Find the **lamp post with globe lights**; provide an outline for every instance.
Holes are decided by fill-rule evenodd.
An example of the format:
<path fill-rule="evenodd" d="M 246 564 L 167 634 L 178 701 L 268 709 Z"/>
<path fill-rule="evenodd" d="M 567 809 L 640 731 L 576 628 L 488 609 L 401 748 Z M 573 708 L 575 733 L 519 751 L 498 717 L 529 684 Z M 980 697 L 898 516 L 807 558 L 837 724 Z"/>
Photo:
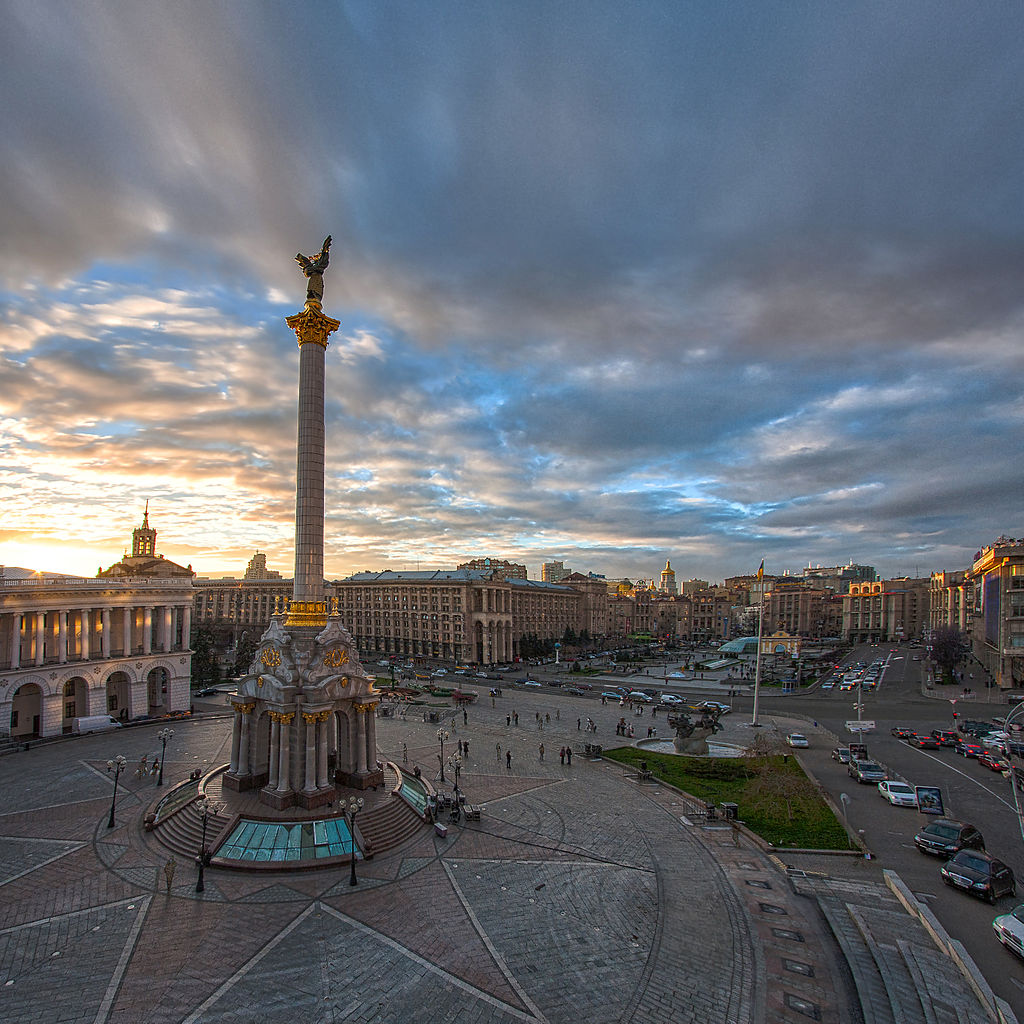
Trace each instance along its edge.
<path fill-rule="evenodd" d="M 114 787 L 109 818 L 107 828 L 115 828 L 115 810 L 119 776 L 125 769 L 127 765 L 127 760 L 124 756 L 119 754 L 111 760 L 107 760 L 107 772 L 114 772 Z"/>
<path fill-rule="evenodd" d="M 363 798 L 352 796 L 349 800 L 348 808 L 349 814 L 349 826 L 351 845 L 351 861 L 350 886 L 357 886 L 356 867 L 355 822 L 357 813 L 361 810 L 364 804 Z"/>
<path fill-rule="evenodd" d="M 219 813 L 223 805 L 213 803 L 208 796 L 203 796 L 197 803 L 197 807 L 202 819 L 202 834 L 200 850 L 196 859 L 198 864 L 199 872 L 195 890 L 198 894 L 203 892 L 205 888 L 204 881 L 204 870 L 210 859 L 206 844 L 208 821 L 210 817 Z"/>
<path fill-rule="evenodd" d="M 174 736 L 174 729 L 166 728 L 157 733 L 157 738 L 161 740 L 162 746 L 159 773 L 158 775 L 157 786 L 162 786 L 163 782 L 163 776 L 167 742 Z"/>
<path fill-rule="evenodd" d="M 449 737 L 449 733 L 442 728 L 439 728 L 436 735 L 440 745 L 440 753 L 439 757 L 440 767 L 440 782 L 446 782 L 444 768 L 445 764 L 444 757 L 444 743 Z"/>

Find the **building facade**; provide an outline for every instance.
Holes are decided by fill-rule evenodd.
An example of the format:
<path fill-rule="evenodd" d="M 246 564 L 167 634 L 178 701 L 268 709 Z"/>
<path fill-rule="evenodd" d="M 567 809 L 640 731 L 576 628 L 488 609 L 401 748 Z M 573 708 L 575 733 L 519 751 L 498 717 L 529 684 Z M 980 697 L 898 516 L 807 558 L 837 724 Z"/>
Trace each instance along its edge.
<path fill-rule="evenodd" d="M 921 637 L 929 625 L 929 607 L 930 579 L 897 578 L 888 580 L 850 584 L 847 594 L 843 595 L 843 636 L 852 643 L 879 642 L 892 642 Z"/>
<path fill-rule="evenodd" d="M 501 578 L 526 580 L 528 578 L 527 567 L 523 564 L 515 563 L 502 559 L 485 557 L 471 560 L 458 565 L 456 569 L 479 570 L 492 573 Z"/>
<path fill-rule="evenodd" d="M 189 643 L 192 596 L 191 577 L 159 579 L 89 579 L 7 570 L 0 579 L 0 731 L 15 739 L 55 736 L 71 731 L 74 718 L 107 714 L 126 721 L 188 709 L 191 662 Z"/>
<path fill-rule="evenodd" d="M 774 582 L 766 598 L 764 612 L 766 629 L 783 630 L 790 634 L 805 637 L 816 637 L 839 636 L 843 625 L 843 599 L 828 589 L 809 585 L 797 578 L 785 578 Z"/>
<path fill-rule="evenodd" d="M 1024 686 L 1024 539 L 1001 537 L 991 545 L 982 549 L 965 575 L 965 585 L 973 596 L 974 611 L 970 635 L 974 654 L 985 668 L 996 685 L 1003 689 Z"/>
<path fill-rule="evenodd" d="M 572 574 L 572 570 L 565 568 L 563 561 L 554 561 L 542 564 L 541 573 L 541 582 L 557 583 L 562 581 L 568 576 Z"/>

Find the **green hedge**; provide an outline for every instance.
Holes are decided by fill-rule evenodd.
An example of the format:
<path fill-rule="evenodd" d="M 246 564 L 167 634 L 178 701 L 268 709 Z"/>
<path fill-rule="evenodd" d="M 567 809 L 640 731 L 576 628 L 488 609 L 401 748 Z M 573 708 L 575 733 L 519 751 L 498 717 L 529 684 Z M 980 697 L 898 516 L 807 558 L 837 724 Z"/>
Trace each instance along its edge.
<path fill-rule="evenodd" d="M 623 747 L 603 751 L 604 757 L 634 766 L 644 759 L 654 776 L 708 803 L 737 803 L 740 821 L 773 846 L 830 850 L 856 849 L 815 784 L 810 781 L 795 758 L 782 755 L 752 758 L 698 758 L 650 752 L 633 747 Z"/>

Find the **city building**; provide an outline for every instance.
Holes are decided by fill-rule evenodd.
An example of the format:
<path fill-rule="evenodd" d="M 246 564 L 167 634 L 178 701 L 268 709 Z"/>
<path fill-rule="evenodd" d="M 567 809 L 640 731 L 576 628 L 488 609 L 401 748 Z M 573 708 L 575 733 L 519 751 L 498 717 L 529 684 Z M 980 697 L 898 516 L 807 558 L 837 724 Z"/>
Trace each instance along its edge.
<path fill-rule="evenodd" d="M 849 584 L 848 594 L 843 595 L 843 636 L 853 643 L 876 642 L 894 642 L 922 636 L 929 623 L 929 605 L 930 579 L 898 578 L 887 580 Z"/>
<path fill-rule="evenodd" d="M 515 579 L 525 580 L 528 578 L 527 569 L 525 565 L 502 559 L 484 557 L 471 560 L 458 565 L 456 569 L 478 570 L 494 574 L 496 578 Z"/>
<path fill-rule="evenodd" d="M 487 664 L 507 662 L 521 656 L 522 639 L 560 640 L 568 626 L 577 632 L 588 627 L 581 621 L 584 602 L 582 593 L 570 586 L 503 577 L 490 570 L 457 569 L 429 571 L 389 571 L 360 573 L 333 583 L 340 618 L 361 651 Z"/>
<path fill-rule="evenodd" d="M 974 612 L 971 631 L 972 650 L 996 685 L 1003 689 L 1024 686 L 1024 538 L 1000 537 L 991 545 L 978 552 L 972 565 L 965 575 L 965 586 L 970 586 L 974 601 Z"/>
<path fill-rule="evenodd" d="M 147 501 L 142 524 L 133 531 L 131 555 L 127 555 L 107 569 L 98 571 L 98 578 L 134 578 L 138 579 L 167 578 L 190 579 L 194 576 L 191 566 L 183 567 L 157 553 L 156 548 L 157 531 L 149 525 Z"/>
<path fill-rule="evenodd" d="M 281 573 L 267 568 L 267 555 L 257 551 L 247 564 L 244 580 L 281 580 Z"/>
<path fill-rule="evenodd" d="M 188 710 L 191 661 L 189 643 L 192 596 L 191 574 L 162 577 L 82 578 L 6 568 L 0 572 L 0 733 L 19 740 L 71 733 L 75 718 L 108 714 L 124 721 Z"/>
<path fill-rule="evenodd" d="M 666 559 L 666 565 L 660 576 L 660 590 L 664 593 L 670 595 L 676 595 L 678 591 L 675 574 L 671 567 L 670 561 Z"/>
<path fill-rule="evenodd" d="M 542 564 L 541 575 L 542 582 L 559 583 L 572 573 L 572 570 L 565 568 L 563 561 L 554 561 Z"/>
<path fill-rule="evenodd" d="M 973 586 L 966 583 L 967 570 L 941 571 L 932 573 L 930 580 L 930 599 L 929 614 L 931 628 L 944 627 L 952 628 L 963 634 L 966 639 L 970 636 L 973 624 L 973 602 L 969 596 L 973 591 Z"/>
<path fill-rule="evenodd" d="M 812 567 L 808 565 L 803 571 L 803 578 L 815 585 L 840 594 L 846 593 L 850 583 L 875 582 L 878 577 L 874 566 L 856 564 L 851 561 L 847 566 L 826 567 L 818 566 Z"/>
<path fill-rule="evenodd" d="M 842 630 L 843 620 L 843 606 L 842 597 L 823 587 L 813 586 L 798 577 L 785 577 L 774 581 L 766 597 L 764 612 L 765 629 L 783 630 L 790 634 L 808 637 L 838 636 Z"/>

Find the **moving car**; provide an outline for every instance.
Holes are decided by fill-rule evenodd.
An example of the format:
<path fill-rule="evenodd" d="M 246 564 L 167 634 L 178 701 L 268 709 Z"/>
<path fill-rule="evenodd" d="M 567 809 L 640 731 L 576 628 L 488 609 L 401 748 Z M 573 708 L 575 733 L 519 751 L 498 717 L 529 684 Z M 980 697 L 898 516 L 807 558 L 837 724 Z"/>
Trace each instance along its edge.
<path fill-rule="evenodd" d="M 885 770 L 876 762 L 853 758 L 850 762 L 848 769 L 850 776 L 856 779 L 858 783 L 867 784 L 884 781 L 886 776 Z"/>
<path fill-rule="evenodd" d="M 942 730 L 932 730 L 930 734 L 942 747 L 954 747 L 959 740 L 958 734 L 954 731 Z"/>
<path fill-rule="evenodd" d="M 914 735 L 914 730 L 906 727 L 893 727 L 891 730 L 891 735 L 899 739 L 906 739 L 913 735 Z"/>
<path fill-rule="evenodd" d="M 978 756 L 978 764 L 993 771 L 1000 772 L 1008 771 L 1010 768 L 1010 763 L 996 751 L 990 750 Z"/>
<path fill-rule="evenodd" d="M 939 741 L 930 735 L 926 735 L 915 733 L 906 739 L 910 745 L 921 749 L 939 749 Z"/>
<path fill-rule="evenodd" d="M 885 781 L 878 784 L 878 789 L 881 796 L 894 806 L 917 807 L 917 797 L 914 788 L 905 783 L 897 781 Z"/>
<path fill-rule="evenodd" d="M 954 819 L 938 818 L 931 822 L 914 836 L 914 842 L 922 852 L 939 856 L 952 857 L 962 849 L 985 850 L 985 844 L 981 833 L 972 825 Z"/>
<path fill-rule="evenodd" d="M 789 746 L 796 748 L 805 748 L 809 747 L 809 743 L 807 739 L 804 735 L 797 733 L 791 733 L 786 736 L 786 741 Z"/>
<path fill-rule="evenodd" d="M 985 752 L 985 748 L 978 744 L 964 740 L 960 740 L 956 745 L 954 749 L 956 753 L 968 758 L 976 758 Z"/>
<path fill-rule="evenodd" d="M 832 759 L 837 761 L 842 764 L 848 764 L 851 759 L 851 754 L 848 747 L 840 746 L 833 748 L 831 753 Z"/>
<path fill-rule="evenodd" d="M 642 702 L 649 702 L 653 699 L 643 691 L 635 690 L 629 692 L 627 695 L 627 700 L 639 701 Z"/>
<path fill-rule="evenodd" d="M 681 705 L 686 703 L 682 698 L 674 694 L 669 693 L 661 695 L 661 703 L 668 705 Z"/>
<path fill-rule="evenodd" d="M 523 680 L 522 686 L 530 688 L 540 688 L 541 684 L 536 681 L 531 679 Z"/>
<path fill-rule="evenodd" d="M 1017 907 L 1008 914 L 997 916 L 992 923 L 993 930 L 1001 943 L 1020 957 L 1024 958 L 1024 904 Z"/>
<path fill-rule="evenodd" d="M 1014 875 L 1009 867 L 986 852 L 972 849 L 962 849 L 942 867 L 941 874 L 945 883 L 985 899 L 992 903 L 1004 895 L 1015 895 L 1016 891 Z"/>
<path fill-rule="evenodd" d="M 722 715 L 731 712 L 731 706 L 723 703 L 712 701 L 702 701 L 699 706 L 701 709 L 716 710 Z"/>

